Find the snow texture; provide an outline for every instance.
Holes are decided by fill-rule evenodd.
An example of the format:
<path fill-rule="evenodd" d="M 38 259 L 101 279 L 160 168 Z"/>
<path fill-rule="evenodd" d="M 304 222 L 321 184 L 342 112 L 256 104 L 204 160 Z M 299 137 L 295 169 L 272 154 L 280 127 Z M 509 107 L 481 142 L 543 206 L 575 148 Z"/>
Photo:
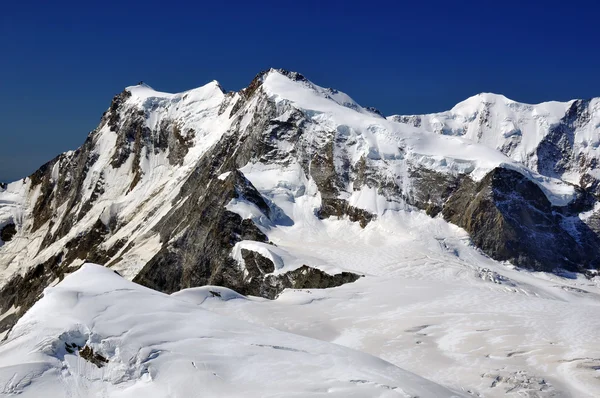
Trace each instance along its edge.
<path fill-rule="evenodd" d="M 112 271 L 100 266 L 87 264 L 55 287 L 46 289 L 44 296 L 19 322 L 8 339 L 0 348 L 0 387 L 3 394 L 23 397 L 96 396 L 127 397 L 186 397 L 199 396 L 262 397 L 303 396 L 362 397 L 447 397 L 460 395 L 375 357 L 333 344 L 255 325 L 211 312 L 200 307 L 195 299 L 226 302 L 235 297 L 235 293 L 218 289 L 210 300 L 198 288 L 168 296 L 137 285 L 122 278 Z M 100 367 L 90 362 L 78 347 L 88 347 L 106 360 Z"/>

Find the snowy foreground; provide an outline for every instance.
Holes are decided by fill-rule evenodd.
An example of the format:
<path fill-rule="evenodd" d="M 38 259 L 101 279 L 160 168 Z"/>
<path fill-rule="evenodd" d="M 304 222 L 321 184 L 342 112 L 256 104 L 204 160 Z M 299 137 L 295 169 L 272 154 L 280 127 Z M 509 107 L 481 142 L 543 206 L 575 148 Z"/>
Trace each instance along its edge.
<path fill-rule="evenodd" d="M 170 296 L 150 290 L 125 280 L 109 269 L 88 264 L 55 287 L 47 289 L 43 298 L 18 323 L 7 342 L 0 347 L 0 386 L 3 394 L 25 397 L 170 397 L 227 396 L 246 397 L 309 396 L 364 397 L 428 396 L 435 397 L 459 396 L 442 387 L 375 357 L 332 344 L 251 324 L 205 310 L 189 300 L 204 299 L 210 291 L 201 289 Z M 98 367 L 70 350 L 74 347 L 88 347 L 108 361 L 104 366 Z"/>

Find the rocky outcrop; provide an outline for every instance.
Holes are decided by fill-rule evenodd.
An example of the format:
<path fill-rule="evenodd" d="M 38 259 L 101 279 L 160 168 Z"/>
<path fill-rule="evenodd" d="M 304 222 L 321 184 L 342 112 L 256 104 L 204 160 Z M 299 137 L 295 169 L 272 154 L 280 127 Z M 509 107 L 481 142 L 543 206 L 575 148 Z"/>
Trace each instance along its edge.
<path fill-rule="evenodd" d="M 574 153 L 574 136 L 576 129 L 584 125 L 589 121 L 590 117 L 588 109 L 590 101 L 576 100 L 569 108 L 566 114 L 559 123 L 550 127 L 548 133 L 537 147 L 538 169 L 542 174 L 559 177 L 574 166 L 573 162 L 576 156 Z"/>
<path fill-rule="evenodd" d="M 287 288 L 297 289 L 328 288 L 340 286 L 347 283 L 351 283 L 359 279 L 361 276 L 350 272 L 344 272 L 332 275 L 316 268 L 304 265 L 299 268 L 280 274 L 273 274 L 275 267 L 271 260 L 254 251 L 242 249 L 242 254 L 246 273 L 241 284 L 236 289 L 246 295 L 251 295 L 264 297 L 272 299 L 276 298 L 281 292 Z"/>
<path fill-rule="evenodd" d="M 266 215 L 270 215 L 270 210 L 263 198 L 241 172 L 233 171 L 225 179 L 221 180 L 204 171 L 211 169 L 209 165 L 201 165 L 206 167 L 199 167 L 182 190 L 174 209 L 157 227 L 163 243 L 161 250 L 145 265 L 134 281 L 155 289 L 170 293 L 185 288 L 221 282 L 225 287 L 230 287 L 236 282 L 230 277 L 225 279 L 222 275 L 225 269 L 235 267 L 235 261 L 229 256 L 234 244 L 242 240 L 253 240 L 263 242 L 268 240 L 265 234 L 259 230 L 251 220 L 245 219 L 226 209 L 226 205 L 233 199 L 245 200 L 259 208 Z M 218 161 L 214 156 L 209 160 Z"/>
<path fill-rule="evenodd" d="M 16 225 L 13 223 L 9 223 L 0 228 L 0 240 L 4 242 L 9 242 L 13 237 L 16 233 Z"/>
<path fill-rule="evenodd" d="M 347 283 L 351 283 L 356 281 L 362 276 L 357 274 L 349 272 L 342 272 L 337 274 L 331 275 L 319 269 L 303 265 L 302 267 L 279 276 L 271 275 L 266 278 L 266 284 L 270 286 L 270 292 L 281 292 L 286 288 L 301 289 L 324 288 L 328 288 L 340 286 Z M 276 296 L 269 293 L 265 296 L 273 298 Z"/>
<path fill-rule="evenodd" d="M 442 211 L 445 219 L 463 228 L 469 233 L 474 244 L 491 257 L 497 260 L 510 262 L 521 267 L 552 272 L 557 268 L 580 272 L 586 268 L 600 265 L 597 249 L 600 240 L 581 220 L 572 218 L 571 231 L 565 229 L 565 218 L 570 216 L 567 210 L 553 207 L 539 187 L 517 171 L 497 167 L 478 183 L 465 177 L 455 193 L 449 198 Z"/>
<path fill-rule="evenodd" d="M 358 222 L 361 227 L 364 228 L 375 218 L 375 215 L 365 210 L 350 205 L 346 200 L 340 199 L 327 198 L 322 200 L 322 205 L 318 212 L 317 216 L 322 219 L 333 217 L 341 218 L 346 216 L 351 222 Z"/>
<path fill-rule="evenodd" d="M 594 171 L 599 167 L 598 158 L 591 156 L 578 148 L 575 137 L 578 131 L 587 128 L 592 118 L 591 100 L 577 100 L 572 103 L 564 117 L 556 125 L 550 126 L 548 133 L 537 147 L 538 169 L 542 174 L 551 176 L 560 177 L 566 173 L 573 173 L 580 174 L 579 183 L 580 187 L 594 193 L 596 196 L 600 195 L 600 181 Z M 598 143 L 584 142 L 585 147 Z"/>
<path fill-rule="evenodd" d="M 410 174 L 411 182 L 410 191 L 404 193 L 405 199 L 412 205 L 425 211 L 429 216 L 434 217 L 441 212 L 444 205 L 448 199 L 458 188 L 462 180 L 469 177 L 461 175 L 446 174 L 420 167 L 411 169 Z"/>

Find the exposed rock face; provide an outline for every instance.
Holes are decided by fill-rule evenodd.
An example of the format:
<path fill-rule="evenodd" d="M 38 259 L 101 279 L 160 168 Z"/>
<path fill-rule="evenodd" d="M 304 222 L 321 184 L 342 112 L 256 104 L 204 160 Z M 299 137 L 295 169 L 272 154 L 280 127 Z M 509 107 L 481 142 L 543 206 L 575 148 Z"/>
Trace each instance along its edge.
<path fill-rule="evenodd" d="M 448 199 L 458 188 L 463 179 L 468 179 L 468 177 L 451 175 L 437 172 L 423 168 L 418 168 L 411 171 L 411 178 L 413 182 L 414 189 L 407 198 L 409 202 L 418 208 L 425 210 L 428 215 L 434 217 L 442 211 L 444 204 Z"/>
<path fill-rule="evenodd" d="M 157 226 L 164 244 L 160 251 L 149 261 L 136 277 L 134 281 L 155 289 L 170 293 L 185 288 L 210 284 L 221 285 L 235 289 L 240 286 L 241 270 L 237 270 L 237 264 L 229 255 L 235 243 L 244 240 L 267 241 L 267 237 L 248 219 L 244 220 L 237 214 L 229 211 L 224 207 L 233 199 L 242 198 L 252 203 L 268 215 L 270 210 L 260 195 L 239 171 L 235 171 L 222 181 L 200 172 L 190 180 L 190 196 Z M 238 272 L 227 271 L 231 269 Z"/>
<path fill-rule="evenodd" d="M 84 348 L 79 349 L 79 353 L 80 357 L 95 365 L 96 367 L 101 368 L 106 365 L 109 361 L 105 357 L 98 353 L 95 353 L 91 347 L 86 345 Z M 67 351 L 79 348 L 71 346 L 71 347 L 66 346 Z"/>
<path fill-rule="evenodd" d="M 365 228 L 368 223 L 376 217 L 374 215 L 365 210 L 349 205 L 348 202 L 342 199 L 337 199 L 329 198 L 327 199 L 323 199 L 322 206 L 318 213 L 319 218 L 325 219 L 332 216 L 339 218 L 346 216 L 353 222 L 358 222 L 362 228 Z"/>
<path fill-rule="evenodd" d="M 279 277 L 273 275 L 267 276 L 267 283 L 272 286 L 271 291 L 281 291 L 287 288 L 299 289 L 322 288 L 327 288 L 340 286 L 346 283 L 354 282 L 362 276 L 349 272 L 344 272 L 333 275 L 330 275 L 318 269 L 304 265 L 295 270 L 289 272 Z M 273 294 L 267 294 L 267 297 L 273 297 Z"/>
<path fill-rule="evenodd" d="M 596 196 L 600 195 L 600 181 L 594 171 L 598 168 L 598 158 L 579 149 L 583 145 L 576 140 L 576 135 L 579 131 L 592 129 L 591 123 L 594 112 L 598 105 L 593 100 L 577 100 L 572 103 L 564 117 L 557 124 L 550 127 L 548 133 L 537 148 L 538 168 L 544 175 L 559 176 L 569 173 L 580 175 L 578 185 L 582 188 L 594 193 Z M 587 141 L 583 143 L 586 146 L 598 144 Z"/>
<path fill-rule="evenodd" d="M 563 213 L 557 208 L 553 208 L 541 189 L 534 183 L 516 171 L 500 168 L 496 168 L 477 184 L 466 177 L 456 193 L 451 196 L 443 208 L 444 218 L 451 222 L 464 228 L 470 235 L 473 243 L 493 258 L 503 261 L 509 261 L 518 266 L 537 270 L 552 271 L 558 267 L 573 271 L 580 271 L 588 267 L 598 267 L 597 249 L 600 239 L 590 231 L 588 226 L 579 220 L 573 225 L 571 233 L 564 228 L 564 219 L 570 215 L 567 209 Z M 588 239 L 577 239 L 584 236 Z"/>
<path fill-rule="evenodd" d="M 361 277 L 355 273 L 345 272 L 333 275 L 328 274 L 318 269 L 305 265 L 292 271 L 281 274 L 271 274 L 275 269 L 273 262 L 259 253 L 250 250 L 242 249 L 242 253 L 247 273 L 242 279 L 242 283 L 239 282 L 240 278 L 226 278 L 222 281 L 227 283 L 227 280 L 236 281 L 234 286 L 230 286 L 243 294 L 248 295 L 260 296 L 272 299 L 276 298 L 284 289 L 289 288 L 297 289 L 326 288 L 336 287 L 346 283 L 350 283 L 357 280 Z M 230 267 L 224 274 L 228 276 L 234 273 L 235 267 Z"/>
<path fill-rule="evenodd" d="M 275 202 L 274 197 L 283 195 L 291 201 L 309 197 L 314 206 L 306 215 L 322 219 L 345 218 L 365 228 L 387 209 L 419 209 L 434 217 L 441 213 L 445 219 L 468 230 L 475 245 L 495 259 L 510 261 L 519 266 L 541 270 L 560 268 L 575 270 L 598 266 L 599 212 L 580 218 L 580 214 L 593 210 L 599 190 L 593 171 L 597 166 L 594 142 L 579 140 L 594 125 L 600 101 L 577 101 L 565 107 L 564 115 L 535 126 L 520 124 L 538 117 L 545 110 L 487 95 L 471 99 L 446 114 L 384 117 L 375 109 L 361 107 L 341 91 L 316 86 L 299 73 L 272 70 L 259 73 L 244 91 L 225 94 L 217 82 L 180 94 L 159 93 L 144 85 L 129 87 L 115 97 L 96 128 L 78 150 L 59 155 L 23 181 L 0 187 L 0 313 L 18 306 L 17 312 L 0 321 L 0 332 L 7 329 L 36 299 L 47 285 L 88 261 L 105 264 L 141 284 L 169 293 L 189 287 L 211 284 L 229 287 L 241 293 L 273 298 L 286 288 L 327 288 L 354 281 L 360 276 L 346 271 L 332 276 L 309 264 L 283 272 L 259 252 L 241 249 L 245 266 L 231 256 L 235 245 L 245 240 L 269 244 L 269 229 L 295 222 Z M 483 142 L 523 164 L 521 172 L 499 166 L 478 182 L 470 175 L 476 167 L 467 159 L 427 154 L 409 146 L 413 135 L 440 137 L 432 133 L 470 138 L 473 142 Z M 564 207 L 553 206 L 529 175 L 536 171 L 555 178 L 577 175 L 576 198 Z M 263 188 L 244 171 L 250 166 L 296 174 L 302 183 L 291 188 L 283 176 L 270 188 Z M 267 90 L 265 80 L 274 76 L 291 81 L 303 96 L 316 94 L 319 104 L 299 106 L 274 84 Z M 526 134 L 543 130 L 538 146 L 524 148 Z"/>

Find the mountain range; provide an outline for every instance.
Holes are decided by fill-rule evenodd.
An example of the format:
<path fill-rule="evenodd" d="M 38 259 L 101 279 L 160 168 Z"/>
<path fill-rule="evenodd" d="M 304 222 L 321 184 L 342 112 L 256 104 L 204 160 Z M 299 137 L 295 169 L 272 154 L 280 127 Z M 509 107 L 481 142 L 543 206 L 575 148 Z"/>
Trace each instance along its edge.
<path fill-rule="evenodd" d="M 49 339 L 68 323 L 45 327 L 41 337 L 29 334 L 35 324 L 48 325 L 41 308 L 65 305 L 55 292 L 80 289 L 82 297 L 98 293 L 87 278 L 97 278 L 102 286 L 114 284 L 149 297 L 151 292 L 86 263 L 103 264 L 125 279 L 167 295 L 156 307 L 172 305 L 172 298 L 208 285 L 214 294 L 198 304 L 226 315 L 362 350 L 404 368 L 411 355 L 402 357 L 403 341 L 385 355 L 379 341 L 368 343 L 370 326 L 334 322 L 317 333 L 308 329 L 315 315 L 303 314 L 298 319 L 277 306 L 310 306 L 335 319 L 336 311 L 322 303 L 386 292 L 386 297 L 372 298 L 352 310 L 385 314 L 417 300 L 429 300 L 432 322 L 446 311 L 435 292 L 410 294 L 411 286 L 427 292 L 440 283 L 439 292 L 450 292 L 455 304 L 474 308 L 494 290 L 491 301 L 512 317 L 520 305 L 526 318 L 510 334 L 532 334 L 521 343 L 500 334 L 490 336 L 492 347 L 503 339 L 518 347 L 482 358 L 486 372 L 461 378 L 461 372 L 415 365 L 409 370 L 445 386 L 422 384 L 439 394 L 556 396 L 600 393 L 594 373 L 600 364 L 591 347 L 600 323 L 591 315 L 599 302 L 600 232 L 600 98 L 526 105 L 489 92 L 476 95 L 439 114 L 386 116 L 374 108 L 361 106 L 345 93 L 314 84 L 297 72 L 273 69 L 259 73 L 244 90 L 226 93 L 217 81 L 180 94 L 161 93 L 142 83 L 116 94 L 99 123 L 77 150 L 63 153 L 23 180 L 0 186 L 0 330 L 6 342 L 29 352 L 35 339 Z M 494 330 L 495 320 L 479 318 L 460 338 L 450 332 L 453 323 L 464 330 L 464 315 L 442 321 L 447 333 L 437 332 L 429 320 L 418 320 L 414 326 L 391 316 L 406 332 L 444 352 L 450 368 L 479 349 L 462 342 L 478 330 Z M 79 349 L 93 346 L 110 364 L 125 360 L 92 338 L 89 314 L 80 311 L 77 332 L 63 330 Z M 531 346 L 541 341 L 538 329 L 565 311 L 574 321 L 543 341 L 561 345 L 561 353 Z M 394 375 L 385 378 L 351 385 L 385 391 Z M 240 306 L 217 298 L 238 293 Z M 90 375 L 94 391 L 106 380 Z M 64 352 L 47 354 L 70 365 Z M 474 296 L 458 299 L 456 285 Z M 380 341 L 398 339 L 392 327 Z M 129 384 L 146 377 L 143 372 L 126 378 Z M 0 388 L 4 370 L 0 345 Z M 318 303 L 295 295 L 311 294 Z M 280 315 L 277 321 L 268 318 L 271 310 Z M 366 388 L 357 395 L 376 396 Z M 492 367 L 494 355 L 505 358 Z"/>

